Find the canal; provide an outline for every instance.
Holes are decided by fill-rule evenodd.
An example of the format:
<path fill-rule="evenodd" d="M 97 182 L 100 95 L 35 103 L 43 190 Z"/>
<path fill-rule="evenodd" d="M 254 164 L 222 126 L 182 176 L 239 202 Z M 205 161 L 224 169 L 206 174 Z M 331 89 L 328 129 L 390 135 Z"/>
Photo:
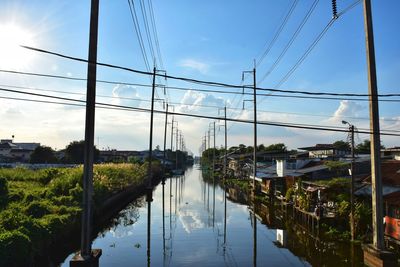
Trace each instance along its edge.
<path fill-rule="evenodd" d="M 225 192 L 218 184 L 211 181 L 206 182 L 198 165 L 186 170 L 185 175 L 173 177 L 166 180 L 165 185 L 161 183 L 155 188 L 151 205 L 151 235 L 148 241 L 148 207 L 144 196 L 132 202 L 113 219 L 105 230 L 101 231 L 93 241 L 93 248 L 101 248 L 103 253 L 100 259 L 100 266 L 212 266 L 363 266 L 360 248 L 334 242 L 325 242 L 315 237 L 291 220 L 285 219 L 274 208 L 259 204 L 248 206 L 245 199 L 241 199 L 238 195 L 225 197 Z M 73 253 L 60 265 L 68 266 Z"/>

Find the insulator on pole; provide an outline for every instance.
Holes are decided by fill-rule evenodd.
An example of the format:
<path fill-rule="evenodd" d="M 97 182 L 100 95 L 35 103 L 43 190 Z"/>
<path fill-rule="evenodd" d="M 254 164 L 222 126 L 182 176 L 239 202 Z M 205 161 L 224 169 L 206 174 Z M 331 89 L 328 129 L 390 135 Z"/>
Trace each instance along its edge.
<path fill-rule="evenodd" d="M 332 0 L 332 10 L 333 14 L 332 18 L 335 19 L 339 18 L 338 17 L 337 12 L 337 5 L 336 0 Z"/>

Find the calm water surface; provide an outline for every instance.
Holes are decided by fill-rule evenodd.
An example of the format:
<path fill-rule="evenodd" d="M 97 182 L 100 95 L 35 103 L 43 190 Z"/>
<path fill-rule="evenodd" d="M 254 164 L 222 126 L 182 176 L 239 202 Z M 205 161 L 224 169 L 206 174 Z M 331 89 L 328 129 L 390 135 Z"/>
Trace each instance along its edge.
<path fill-rule="evenodd" d="M 113 226 L 102 232 L 98 236 L 93 242 L 93 248 L 101 248 L 103 253 L 100 259 L 100 266 L 165 266 L 336 266 L 359 266 L 361 262 L 350 264 L 348 258 L 350 253 L 347 248 L 342 248 L 336 244 L 320 244 L 306 233 L 306 231 L 288 229 L 286 221 L 286 231 L 277 230 L 279 223 L 275 223 L 271 226 L 271 221 L 276 221 L 267 215 L 267 219 L 262 219 L 259 215 L 254 216 L 252 207 L 235 202 L 229 199 L 225 200 L 223 188 L 205 182 L 197 165 L 187 170 L 184 176 L 170 178 L 166 180 L 165 185 L 160 184 L 155 188 L 151 205 L 151 231 L 150 246 L 148 251 L 147 227 L 148 221 L 148 206 L 144 197 L 131 203 L 114 220 Z M 282 243 L 277 242 L 277 233 L 287 237 Z M 61 266 L 69 266 L 71 254 Z M 256 223 L 254 228 L 254 218 Z"/>

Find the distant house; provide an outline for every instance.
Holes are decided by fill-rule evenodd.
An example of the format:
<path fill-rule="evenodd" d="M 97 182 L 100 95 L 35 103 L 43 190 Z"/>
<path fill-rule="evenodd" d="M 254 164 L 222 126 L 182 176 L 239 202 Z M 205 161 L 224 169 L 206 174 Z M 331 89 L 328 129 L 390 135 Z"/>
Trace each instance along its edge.
<path fill-rule="evenodd" d="M 235 177 L 240 178 L 246 177 L 252 173 L 253 158 L 254 154 L 252 152 L 250 153 L 236 154 L 232 154 L 228 156 L 228 166 L 229 170 Z M 275 151 L 262 151 L 257 153 L 257 168 L 261 173 L 265 171 L 264 169 L 273 165 L 275 165 L 275 161 L 279 159 L 284 159 L 289 158 L 290 155 L 289 152 Z"/>
<path fill-rule="evenodd" d="M 308 151 L 309 155 L 309 158 L 316 158 L 325 159 L 329 158 L 333 159 L 342 157 L 346 155 L 350 154 L 350 151 L 345 149 L 341 149 L 336 147 L 332 144 L 316 144 L 315 146 L 298 148 L 298 149 Z"/>
<path fill-rule="evenodd" d="M 400 242 L 400 191 L 398 191 L 386 195 L 384 198 L 385 218 L 385 235 L 395 239 Z"/>
<path fill-rule="evenodd" d="M 381 157 L 388 157 L 395 160 L 399 160 L 400 162 L 400 147 L 395 147 L 391 148 L 381 149 Z"/>
<path fill-rule="evenodd" d="M 28 162 L 33 151 L 39 146 L 40 146 L 40 143 L 14 143 L 12 139 L 3 139 L 1 140 L 0 141 L 0 161 L 3 162 Z"/>
<path fill-rule="evenodd" d="M 101 162 L 126 162 L 132 157 L 138 157 L 140 156 L 140 152 L 136 151 L 122 150 L 118 150 L 113 149 L 109 150 L 104 150 L 100 151 L 100 155 L 99 158 Z"/>
<path fill-rule="evenodd" d="M 396 192 L 400 192 L 400 161 L 391 160 L 381 162 L 382 191 L 383 197 L 392 193 Z M 355 194 L 361 196 L 366 196 L 371 197 L 371 175 L 369 175 L 363 179 L 361 187 L 355 191 Z"/>
<path fill-rule="evenodd" d="M 9 157 L 10 155 L 11 150 L 17 148 L 17 146 L 16 145 L 11 143 L 12 142 L 5 142 L 9 140 L 1 140 L 0 145 L 0 156 L 5 157 Z"/>

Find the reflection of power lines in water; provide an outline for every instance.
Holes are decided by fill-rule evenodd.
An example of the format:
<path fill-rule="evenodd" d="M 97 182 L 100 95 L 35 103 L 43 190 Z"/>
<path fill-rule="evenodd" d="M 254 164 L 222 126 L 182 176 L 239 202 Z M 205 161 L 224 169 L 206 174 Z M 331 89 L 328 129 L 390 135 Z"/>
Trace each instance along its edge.
<path fill-rule="evenodd" d="M 296 264 L 290 261 L 290 260 L 287 255 L 284 254 L 282 250 L 283 249 L 277 248 L 278 252 L 283 256 L 291 266 L 296 266 Z M 256 217 L 255 221 L 257 222 L 257 217 L 258 217 L 257 213 L 255 212 L 255 208 L 252 209 L 252 207 L 248 206 L 249 210 L 249 214 L 251 218 L 253 216 L 255 219 Z M 257 230 L 257 234 L 261 233 L 262 235 L 272 243 L 275 243 L 275 240 L 271 238 L 263 231 L 261 231 Z M 304 262 L 305 261 L 300 260 L 300 262 L 304 265 L 302 266 L 306 266 Z M 253 220 L 250 220 L 252 225 L 253 227 Z M 267 227 L 265 227 L 269 230 L 273 230 Z M 261 221 L 261 218 L 258 219 Z M 261 225 L 263 225 L 262 222 Z"/>
<path fill-rule="evenodd" d="M 164 258 L 164 266 L 170 266 L 171 264 L 173 251 L 174 239 L 176 231 L 177 226 L 178 208 L 178 201 L 180 205 L 181 197 L 182 193 L 184 181 L 184 176 L 174 176 L 169 178 L 169 216 L 169 238 L 165 238 L 166 241 L 168 241 L 168 247 L 166 247 L 166 251 L 168 250 L 169 254 L 165 252 L 164 257 L 167 258 L 167 263 Z M 175 199 L 174 201 L 172 200 L 173 196 Z M 174 189 L 174 194 L 172 193 Z M 172 181 L 175 180 L 175 182 Z M 178 182 L 179 179 L 179 183 Z M 178 185 L 179 184 L 179 188 Z"/>
<path fill-rule="evenodd" d="M 216 250 L 217 255 L 222 256 L 224 259 L 225 266 L 238 266 L 238 264 L 234 256 L 234 252 L 233 254 L 232 249 L 227 243 L 226 240 L 226 233 L 224 233 L 224 230 L 221 230 L 220 226 L 225 227 L 221 223 L 217 223 L 216 226 L 216 231 L 213 231 L 215 238 L 217 242 L 217 252 Z M 224 205 L 226 203 L 226 199 L 224 196 L 222 204 L 223 203 Z M 226 217 L 224 217 L 224 224 L 226 220 Z M 221 236 L 223 239 L 223 241 L 220 240 Z M 225 211 L 224 214 L 226 215 Z M 232 264 L 228 263 L 231 262 Z"/>

